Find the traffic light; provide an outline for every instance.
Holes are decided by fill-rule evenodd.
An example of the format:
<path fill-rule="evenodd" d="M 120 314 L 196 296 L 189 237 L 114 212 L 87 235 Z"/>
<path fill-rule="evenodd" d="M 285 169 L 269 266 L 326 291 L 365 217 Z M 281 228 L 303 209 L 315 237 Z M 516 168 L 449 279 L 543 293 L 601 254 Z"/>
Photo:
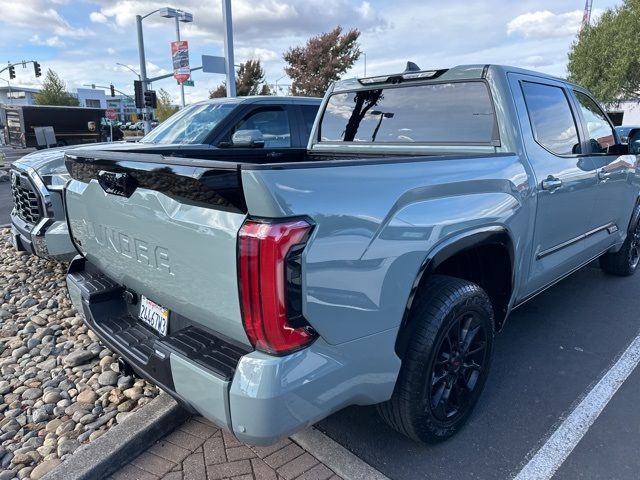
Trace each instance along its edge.
<path fill-rule="evenodd" d="M 134 94 L 135 104 L 136 108 L 143 108 L 144 106 L 144 101 L 142 91 L 142 82 L 139 80 L 135 80 L 134 83 Z"/>
<path fill-rule="evenodd" d="M 148 90 L 144 92 L 144 104 L 146 107 L 150 107 L 155 109 L 157 105 L 156 94 L 156 92 L 152 90 Z"/>
<path fill-rule="evenodd" d="M 9 75 L 10 79 L 14 79 L 16 78 L 15 67 L 12 65 L 10 65 L 9 68 Z"/>
<path fill-rule="evenodd" d="M 35 77 L 40 77 L 41 75 L 41 67 L 39 63 L 38 62 L 34 62 L 33 65 L 34 67 Z"/>
<path fill-rule="evenodd" d="M 115 97 L 115 92 L 114 85 L 112 84 L 110 84 L 110 93 L 111 97 Z"/>

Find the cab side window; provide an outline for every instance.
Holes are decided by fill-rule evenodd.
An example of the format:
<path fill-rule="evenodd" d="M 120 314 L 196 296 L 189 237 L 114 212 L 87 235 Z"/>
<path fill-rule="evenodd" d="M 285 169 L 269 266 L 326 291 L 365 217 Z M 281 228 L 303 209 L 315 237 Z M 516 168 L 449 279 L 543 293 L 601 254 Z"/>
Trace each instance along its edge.
<path fill-rule="evenodd" d="M 572 113 L 567 96 L 562 88 L 549 85 L 523 81 L 522 88 L 531 124 L 536 142 L 549 151 L 557 155 L 569 155 L 582 153 L 575 120 Z"/>
<path fill-rule="evenodd" d="M 592 153 L 606 154 L 609 147 L 615 144 L 615 138 L 613 129 L 606 116 L 594 100 L 582 92 L 574 91 L 587 127 Z"/>
<path fill-rule="evenodd" d="M 231 133 L 232 134 L 239 130 L 258 130 L 262 133 L 265 143 L 265 148 L 284 148 L 291 147 L 291 136 L 288 115 L 287 111 L 281 108 L 267 108 L 254 111 L 249 114 L 234 127 Z"/>

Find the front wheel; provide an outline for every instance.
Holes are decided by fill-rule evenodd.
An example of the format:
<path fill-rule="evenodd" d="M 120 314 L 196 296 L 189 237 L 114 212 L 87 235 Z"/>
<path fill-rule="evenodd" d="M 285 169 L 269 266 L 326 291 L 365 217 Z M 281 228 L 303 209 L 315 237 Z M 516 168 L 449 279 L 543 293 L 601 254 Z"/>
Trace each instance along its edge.
<path fill-rule="evenodd" d="M 494 332 L 493 308 L 489 297 L 478 285 L 464 280 L 445 276 L 432 276 L 419 292 L 410 313 L 410 321 L 415 327 L 405 355 L 393 395 L 390 400 L 378 406 L 378 410 L 383 419 L 393 428 L 412 439 L 428 443 L 440 442 L 454 435 L 466 422 L 475 406 L 486 381 L 491 363 Z"/>
<path fill-rule="evenodd" d="M 618 252 L 604 254 L 599 260 L 600 266 L 605 273 L 621 276 L 629 276 L 634 274 L 640 262 L 640 205 L 637 205 L 633 212 L 631 224 L 624 243 Z"/>

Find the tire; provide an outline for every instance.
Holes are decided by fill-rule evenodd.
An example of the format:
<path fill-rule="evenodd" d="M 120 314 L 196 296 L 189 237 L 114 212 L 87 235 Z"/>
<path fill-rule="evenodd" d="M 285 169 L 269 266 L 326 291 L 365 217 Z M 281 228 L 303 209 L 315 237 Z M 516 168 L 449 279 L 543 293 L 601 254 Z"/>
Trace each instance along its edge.
<path fill-rule="evenodd" d="M 415 326 L 404 357 L 398 379 L 391 399 L 377 406 L 379 414 L 393 429 L 414 440 L 427 443 L 436 443 L 446 440 L 460 430 L 470 416 L 484 386 L 490 367 L 493 349 L 494 323 L 492 303 L 486 293 L 477 284 L 451 277 L 433 275 L 419 291 L 409 314 L 409 320 Z M 466 356 L 455 352 L 460 346 L 460 336 L 466 345 Z"/>
<path fill-rule="evenodd" d="M 600 257 L 599 262 L 601 269 L 605 272 L 613 275 L 622 276 L 629 276 L 634 274 L 640 262 L 640 205 L 637 205 L 633 211 L 631 224 L 625 241 L 618 252 L 606 253 Z"/>

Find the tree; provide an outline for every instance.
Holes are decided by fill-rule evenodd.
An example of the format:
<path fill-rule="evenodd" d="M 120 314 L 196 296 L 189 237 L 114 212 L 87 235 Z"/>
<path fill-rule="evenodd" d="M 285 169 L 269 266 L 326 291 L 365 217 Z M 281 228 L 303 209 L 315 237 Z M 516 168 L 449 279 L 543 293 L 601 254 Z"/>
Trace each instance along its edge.
<path fill-rule="evenodd" d="M 178 107 L 172 103 L 172 99 L 170 94 L 165 90 L 161 88 L 157 93 L 157 105 L 155 111 L 155 116 L 158 121 L 161 122 L 165 120 L 178 111 Z"/>
<path fill-rule="evenodd" d="M 587 88 L 604 103 L 615 104 L 625 98 L 640 97 L 640 59 L 638 37 L 640 30 L 640 0 L 625 0 L 622 6 L 608 10 L 591 26 L 585 28 L 571 47 L 568 64 L 569 79 Z"/>
<path fill-rule="evenodd" d="M 293 81 L 292 90 L 293 95 L 314 96 L 323 96 L 331 83 L 337 80 L 357 61 L 361 54 L 361 50 L 357 41 L 360 34 L 359 30 L 353 29 L 344 34 L 342 27 L 338 26 L 333 31 L 324 33 L 309 39 L 304 47 L 299 46 L 288 50 L 283 56 L 284 60 L 290 65 L 284 70 Z"/>
<path fill-rule="evenodd" d="M 241 63 L 236 74 L 236 86 L 237 96 L 262 95 L 270 95 L 270 90 L 268 86 L 265 82 L 265 73 L 259 60 L 249 60 L 245 63 Z M 226 82 L 224 82 L 213 90 L 210 91 L 210 98 L 220 98 L 226 96 Z"/>
<path fill-rule="evenodd" d="M 42 88 L 35 98 L 36 104 L 41 105 L 75 106 L 79 105 L 78 99 L 66 91 L 66 83 L 59 77 L 57 73 L 50 69 L 49 68 L 42 83 Z"/>

